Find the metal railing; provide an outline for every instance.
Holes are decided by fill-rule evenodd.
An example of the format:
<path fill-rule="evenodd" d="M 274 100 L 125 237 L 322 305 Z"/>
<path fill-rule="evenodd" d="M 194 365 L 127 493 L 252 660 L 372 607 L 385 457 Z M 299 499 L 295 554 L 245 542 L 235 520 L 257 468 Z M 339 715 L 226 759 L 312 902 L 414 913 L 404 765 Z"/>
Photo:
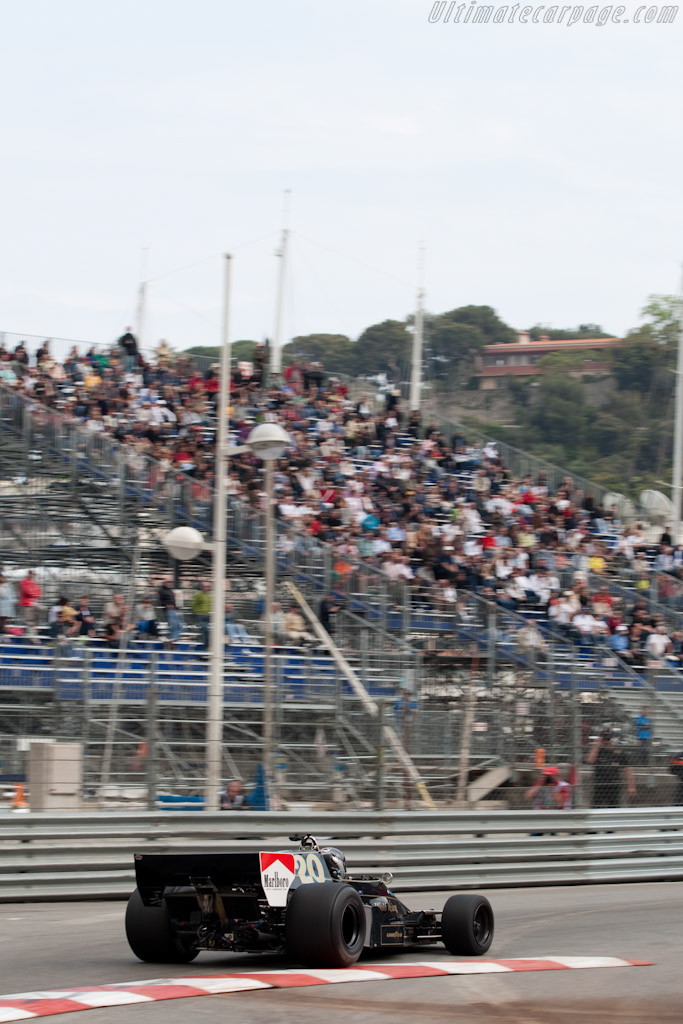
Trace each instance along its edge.
<path fill-rule="evenodd" d="M 323 813 L 304 809 L 291 813 L 228 812 L 216 815 L 154 812 L 143 814 L 0 815 L 0 902 L 124 898 L 134 890 L 133 853 L 138 851 L 165 852 L 185 848 L 216 854 L 262 848 L 266 844 L 282 848 L 290 834 L 303 831 L 328 836 L 345 850 L 350 873 L 379 873 L 390 870 L 395 876 L 392 886 L 396 891 L 683 879 L 683 807 L 582 812 L 514 811 L 387 812 Z"/>
<path fill-rule="evenodd" d="M 607 488 L 578 474 L 550 463 L 543 459 L 498 439 L 474 427 L 450 421 L 436 413 L 424 417 L 427 421 L 438 424 L 440 431 L 450 440 L 459 436 L 467 439 L 467 444 L 482 449 L 489 444 L 494 444 L 505 466 L 514 478 L 523 479 L 529 475 L 534 481 L 542 473 L 552 493 L 567 479 L 571 480 L 574 488 L 580 491 L 585 495 L 592 494 L 597 504 L 602 502 L 606 495 L 615 493 L 612 488 Z M 633 518 L 647 518 L 646 512 L 638 503 L 630 502 L 633 507 Z"/>
<path fill-rule="evenodd" d="M 113 350 L 120 354 L 120 350 L 117 343 L 117 338 L 101 342 L 85 341 L 81 339 L 68 339 L 56 337 L 4 331 L 0 331 L 0 341 L 11 353 L 21 342 L 29 354 L 31 365 L 35 365 L 35 354 L 44 344 L 48 343 L 50 356 L 58 362 L 64 363 L 74 347 L 82 360 L 91 351 L 99 355 L 107 355 Z M 146 359 L 155 359 L 154 347 L 145 345 L 142 352 Z"/>

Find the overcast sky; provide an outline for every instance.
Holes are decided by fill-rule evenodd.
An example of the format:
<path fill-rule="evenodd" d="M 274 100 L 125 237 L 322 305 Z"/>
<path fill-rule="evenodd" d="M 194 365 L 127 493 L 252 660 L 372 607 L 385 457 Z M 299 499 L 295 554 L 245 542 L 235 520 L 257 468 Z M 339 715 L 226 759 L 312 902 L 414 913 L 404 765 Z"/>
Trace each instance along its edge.
<path fill-rule="evenodd" d="M 219 343 L 221 315 L 221 252 L 234 252 L 232 338 L 259 338 L 272 334 L 283 190 L 291 189 L 291 246 L 286 288 L 285 337 L 314 332 L 357 334 L 373 322 L 404 317 L 414 309 L 419 242 L 425 243 L 426 308 L 436 313 L 465 304 L 490 304 L 517 329 L 541 322 L 562 328 L 590 320 L 619 335 L 635 324 L 648 293 L 677 291 L 683 247 L 681 91 L 683 7 L 673 25 L 633 23 L 639 3 L 626 4 L 627 25 L 430 24 L 431 0 L 58 0 L 0 0 L 2 34 L 0 330 L 108 343 L 133 322 L 143 249 L 147 248 L 148 308 L 145 341 L 167 340 L 175 347 Z"/>

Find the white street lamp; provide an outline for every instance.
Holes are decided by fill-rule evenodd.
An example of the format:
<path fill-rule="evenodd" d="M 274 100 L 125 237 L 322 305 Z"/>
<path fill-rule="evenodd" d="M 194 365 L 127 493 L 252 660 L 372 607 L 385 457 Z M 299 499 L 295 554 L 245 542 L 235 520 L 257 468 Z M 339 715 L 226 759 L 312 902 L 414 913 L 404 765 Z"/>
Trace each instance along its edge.
<path fill-rule="evenodd" d="M 173 529 L 164 536 L 163 543 L 170 555 L 175 559 L 181 561 L 191 560 L 204 550 L 211 547 L 205 543 L 203 535 L 193 527 L 182 526 Z"/>
<path fill-rule="evenodd" d="M 291 442 L 288 434 L 279 424 L 268 422 L 257 425 L 247 437 L 246 444 L 255 456 L 264 461 L 265 467 L 266 502 L 265 571 L 266 585 L 264 642 L 265 646 L 264 671 L 264 693 L 262 759 L 266 808 L 270 809 L 274 778 L 272 762 L 273 746 L 272 654 L 273 638 L 272 613 L 275 577 L 275 554 L 273 508 L 273 462 L 282 456 L 286 448 Z"/>

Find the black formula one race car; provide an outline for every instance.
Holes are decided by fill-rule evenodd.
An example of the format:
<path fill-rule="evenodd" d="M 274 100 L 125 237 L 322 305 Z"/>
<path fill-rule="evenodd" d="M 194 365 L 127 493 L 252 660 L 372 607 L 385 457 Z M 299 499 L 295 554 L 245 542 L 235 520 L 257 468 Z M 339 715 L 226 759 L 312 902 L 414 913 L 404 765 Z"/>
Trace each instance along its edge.
<path fill-rule="evenodd" d="M 467 893 L 450 896 L 442 911 L 410 911 L 388 887 L 393 876 L 347 875 L 344 853 L 334 847 L 321 847 L 312 835 L 296 835 L 289 838 L 300 845 L 294 850 L 270 852 L 135 854 L 137 887 L 128 902 L 125 924 L 128 943 L 139 960 L 156 963 L 184 963 L 193 960 L 201 950 L 285 954 L 300 966 L 343 968 L 356 962 L 365 949 L 386 953 L 441 942 L 452 955 L 483 955 L 492 943 L 494 925 L 492 907 L 484 896 Z"/>

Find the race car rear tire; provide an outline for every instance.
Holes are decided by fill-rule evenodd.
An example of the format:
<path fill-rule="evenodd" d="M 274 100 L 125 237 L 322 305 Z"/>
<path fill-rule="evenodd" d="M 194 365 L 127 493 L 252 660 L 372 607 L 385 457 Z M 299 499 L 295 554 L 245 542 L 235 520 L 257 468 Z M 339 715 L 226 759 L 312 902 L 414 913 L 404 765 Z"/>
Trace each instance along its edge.
<path fill-rule="evenodd" d="M 289 956 L 302 966 L 340 968 L 349 966 L 358 960 L 364 947 L 366 926 L 365 907 L 357 891 L 348 884 L 326 882 L 304 884 L 293 891 L 286 911 L 285 922 L 286 950 Z"/>
<path fill-rule="evenodd" d="M 125 920 L 126 935 L 131 949 L 140 960 L 151 963 L 187 963 L 195 959 L 199 951 L 190 947 L 179 938 L 173 926 L 166 902 L 162 900 L 161 906 L 145 906 L 137 888 L 131 896 L 127 905 Z"/>
<path fill-rule="evenodd" d="M 493 912 L 489 901 L 484 896 L 473 894 L 458 894 L 449 898 L 444 906 L 441 923 L 442 941 L 449 952 L 454 955 L 482 955 L 488 951 L 493 940 L 494 926 Z"/>

